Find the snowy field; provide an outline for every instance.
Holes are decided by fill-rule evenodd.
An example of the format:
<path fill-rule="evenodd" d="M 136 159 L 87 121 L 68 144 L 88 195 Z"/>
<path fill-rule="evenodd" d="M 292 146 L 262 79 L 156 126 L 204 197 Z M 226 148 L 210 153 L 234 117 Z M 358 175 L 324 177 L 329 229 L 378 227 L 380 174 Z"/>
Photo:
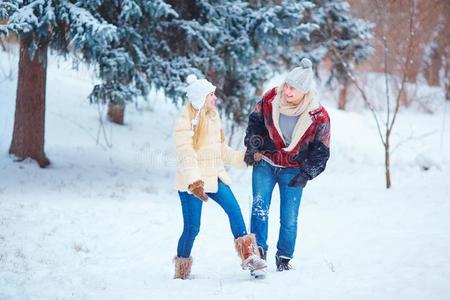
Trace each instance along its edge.
<path fill-rule="evenodd" d="M 173 258 L 182 228 L 181 208 L 174 186 L 174 161 L 171 133 L 178 109 L 159 95 L 153 95 L 148 103 L 140 102 L 127 108 L 124 126 L 99 123 L 99 111 L 104 114 L 104 108 L 89 104 L 86 98 L 95 81 L 86 70 L 74 71 L 67 62 L 50 60 L 48 76 L 46 126 L 46 152 L 52 163 L 48 169 L 41 169 L 33 162 L 14 163 L 8 156 L 13 124 L 16 81 L 3 78 L 9 67 L 8 55 L 0 51 L 0 299 L 289 299 L 448 299 L 450 288 L 450 106 L 441 102 L 439 111 L 432 115 L 409 110 L 401 112 L 394 130 L 392 165 L 393 188 L 387 192 L 384 187 L 383 151 L 371 114 L 363 110 L 348 112 L 338 111 L 330 99 L 324 101 L 332 118 L 331 158 L 326 171 L 306 187 L 300 208 L 299 231 L 292 271 L 279 273 L 275 271 L 274 256 L 278 230 L 278 190 L 274 192 L 270 218 L 268 272 L 266 280 L 255 280 L 241 270 L 226 216 L 212 200 L 204 205 L 201 230 L 193 249 L 193 280 L 173 280 Z M 233 188 L 248 224 L 251 187 L 251 170 L 232 170 Z M 424 162 L 431 167 L 427 172 L 419 166 Z"/>

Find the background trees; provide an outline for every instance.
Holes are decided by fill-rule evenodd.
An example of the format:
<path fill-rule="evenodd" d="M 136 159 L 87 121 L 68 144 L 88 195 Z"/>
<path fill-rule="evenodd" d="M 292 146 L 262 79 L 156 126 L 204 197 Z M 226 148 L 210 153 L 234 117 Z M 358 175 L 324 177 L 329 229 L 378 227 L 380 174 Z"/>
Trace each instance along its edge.
<path fill-rule="evenodd" d="M 0 18 L 9 20 L 7 24 L 0 26 L 0 35 L 8 33 L 17 35 L 20 42 L 20 55 L 15 120 L 13 136 L 9 152 L 20 161 L 28 157 L 36 160 L 42 168 L 50 163 L 44 152 L 45 122 L 45 97 L 47 54 L 49 47 L 62 55 L 66 54 L 71 48 L 81 52 L 88 63 L 94 61 L 100 50 L 108 46 L 112 41 L 117 39 L 117 32 L 115 27 L 108 24 L 97 18 L 89 11 L 89 7 L 83 7 L 83 3 L 89 1 L 53 1 L 49 0 L 27 1 L 6 0 L 1 3 Z"/>
<path fill-rule="evenodd" d="M 185 79 L 188 74 L 204 75 L 218 87 L 218 94 L 223 115 L 237 125 L 245 124 L 248 114 L 257 98 L 261 96 L 263 83 L 275 74 L 296 66 L 300 59 L 307 56 L 318 62 L 330 57 L 332 62 L 332 77 L 345 81 L 345 75 L 335 57 L 337 52 L 348 63 L 363 61 L 369 52 L 370 31 L 367 24 L 350 16 L 347 1 L 218 1 L 192 0 L 184 1 L 162 0 L 151 1 L 137 0 L 42 0 L 28 1 L 6 0 L 0 5 L 0 19 L 8 22 L 0 27 L 0 36 L 15 36 L 19 38 L 21 51 L 14 132 L 10 152 L 18 159 L 33 158 L 43 167 L 49 163 L 44 151 L 46 64 L 48 48 L 59 55 L 74 54 L 81 62 L 93 65 L 100 80 L 93 88 L 89 98 L 92 103 L 101 103 L 109 105 L 108 116 L 114 122 L 123 124 L 125 104 L 139 97 L 146 97 L 151 89 L 163 90 L 166 96 L 178 104 L 183 102 Z"/>

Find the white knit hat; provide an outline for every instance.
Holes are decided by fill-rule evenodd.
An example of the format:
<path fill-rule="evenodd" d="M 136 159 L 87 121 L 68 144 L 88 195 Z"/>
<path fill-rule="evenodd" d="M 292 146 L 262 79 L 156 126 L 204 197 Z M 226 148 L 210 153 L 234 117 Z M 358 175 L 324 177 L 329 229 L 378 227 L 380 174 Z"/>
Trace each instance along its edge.
<path fill-rule="evenodd" d="M 295 68 L 289 72 L 286 77 L 285 82 L 300 91 L 304 93 L 308 93 L 313 87 L 314 83 L 314 74 L 312 68 L 312 61 L 306 58 L 303 58 L 300 63 L 300 66 Z"/>
<path fill-rule="evenodd" d="M 186 92 L 188 99 L 196 110 L 200 110 L 203 106 L 206 100 L 206 96 L 210 93 L 215 91 L 216 87 L 206 79 L 198 79 L 194 74 L 190 74 L 185 81 L 189 84 L 186 89 Z"/>

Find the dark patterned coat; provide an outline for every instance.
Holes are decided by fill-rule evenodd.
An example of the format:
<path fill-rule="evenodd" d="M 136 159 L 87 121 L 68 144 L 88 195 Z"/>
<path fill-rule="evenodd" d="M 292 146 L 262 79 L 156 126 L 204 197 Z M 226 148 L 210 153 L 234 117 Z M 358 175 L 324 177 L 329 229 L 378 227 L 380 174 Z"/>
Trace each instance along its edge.
<path fill-rule="evenodd" d="M 290 145 L 286 145 L 279 128 L 278 121 L 279 117 L 278 104 L 272 105 L 276 98 L 277 88 L 273 88 L 265 94 L 262 98 L 256 105 L 254 111 L 250 114 L 245 139 L 245 143 L 247 150 L 245 160 L 248 165 L 255 165 L 254 153 L 260 152 L 276 164 L 285 167 L 296 167 L 300 168 L 300 174 L 294 178 L 288 185 L 293 186 L 304 187 L 308 181 L 314 178 L 322 172 L 325 168 L 330 155 L 329 147 L 330 139 L 330 119 L 328 114 L 324 107 L 317 102 L 311 104 L 307 111 L 302 114 L 294 131 Z"/>

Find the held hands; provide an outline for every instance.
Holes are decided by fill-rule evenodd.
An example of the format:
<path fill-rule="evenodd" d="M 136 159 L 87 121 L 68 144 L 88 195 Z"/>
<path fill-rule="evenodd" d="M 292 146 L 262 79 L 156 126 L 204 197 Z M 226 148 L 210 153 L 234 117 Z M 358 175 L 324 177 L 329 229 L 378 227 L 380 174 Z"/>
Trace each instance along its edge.
<path fill-rule="evenodd" d="M 254 153 L 254 160 L 255 162 L 259 162 L 262 158 L 263 155 L 259 152 L 255 152 L 257 153 Z"/>
<path fill-rule="evenodd" d="M 262 154 L 259 152 L 255 152 L 248 150 L 247 151 L 244 158 L 245 163 L 249 166 L 253 166 L 262 159 Z"/>
<path fill-rule="evenodd" d="M 204 190 L 204 183 L 202 180 L 198 180 L 188 186 L 189 191 L 202 201 L 206 202 L 208 201 L 208 197 Z"/>

